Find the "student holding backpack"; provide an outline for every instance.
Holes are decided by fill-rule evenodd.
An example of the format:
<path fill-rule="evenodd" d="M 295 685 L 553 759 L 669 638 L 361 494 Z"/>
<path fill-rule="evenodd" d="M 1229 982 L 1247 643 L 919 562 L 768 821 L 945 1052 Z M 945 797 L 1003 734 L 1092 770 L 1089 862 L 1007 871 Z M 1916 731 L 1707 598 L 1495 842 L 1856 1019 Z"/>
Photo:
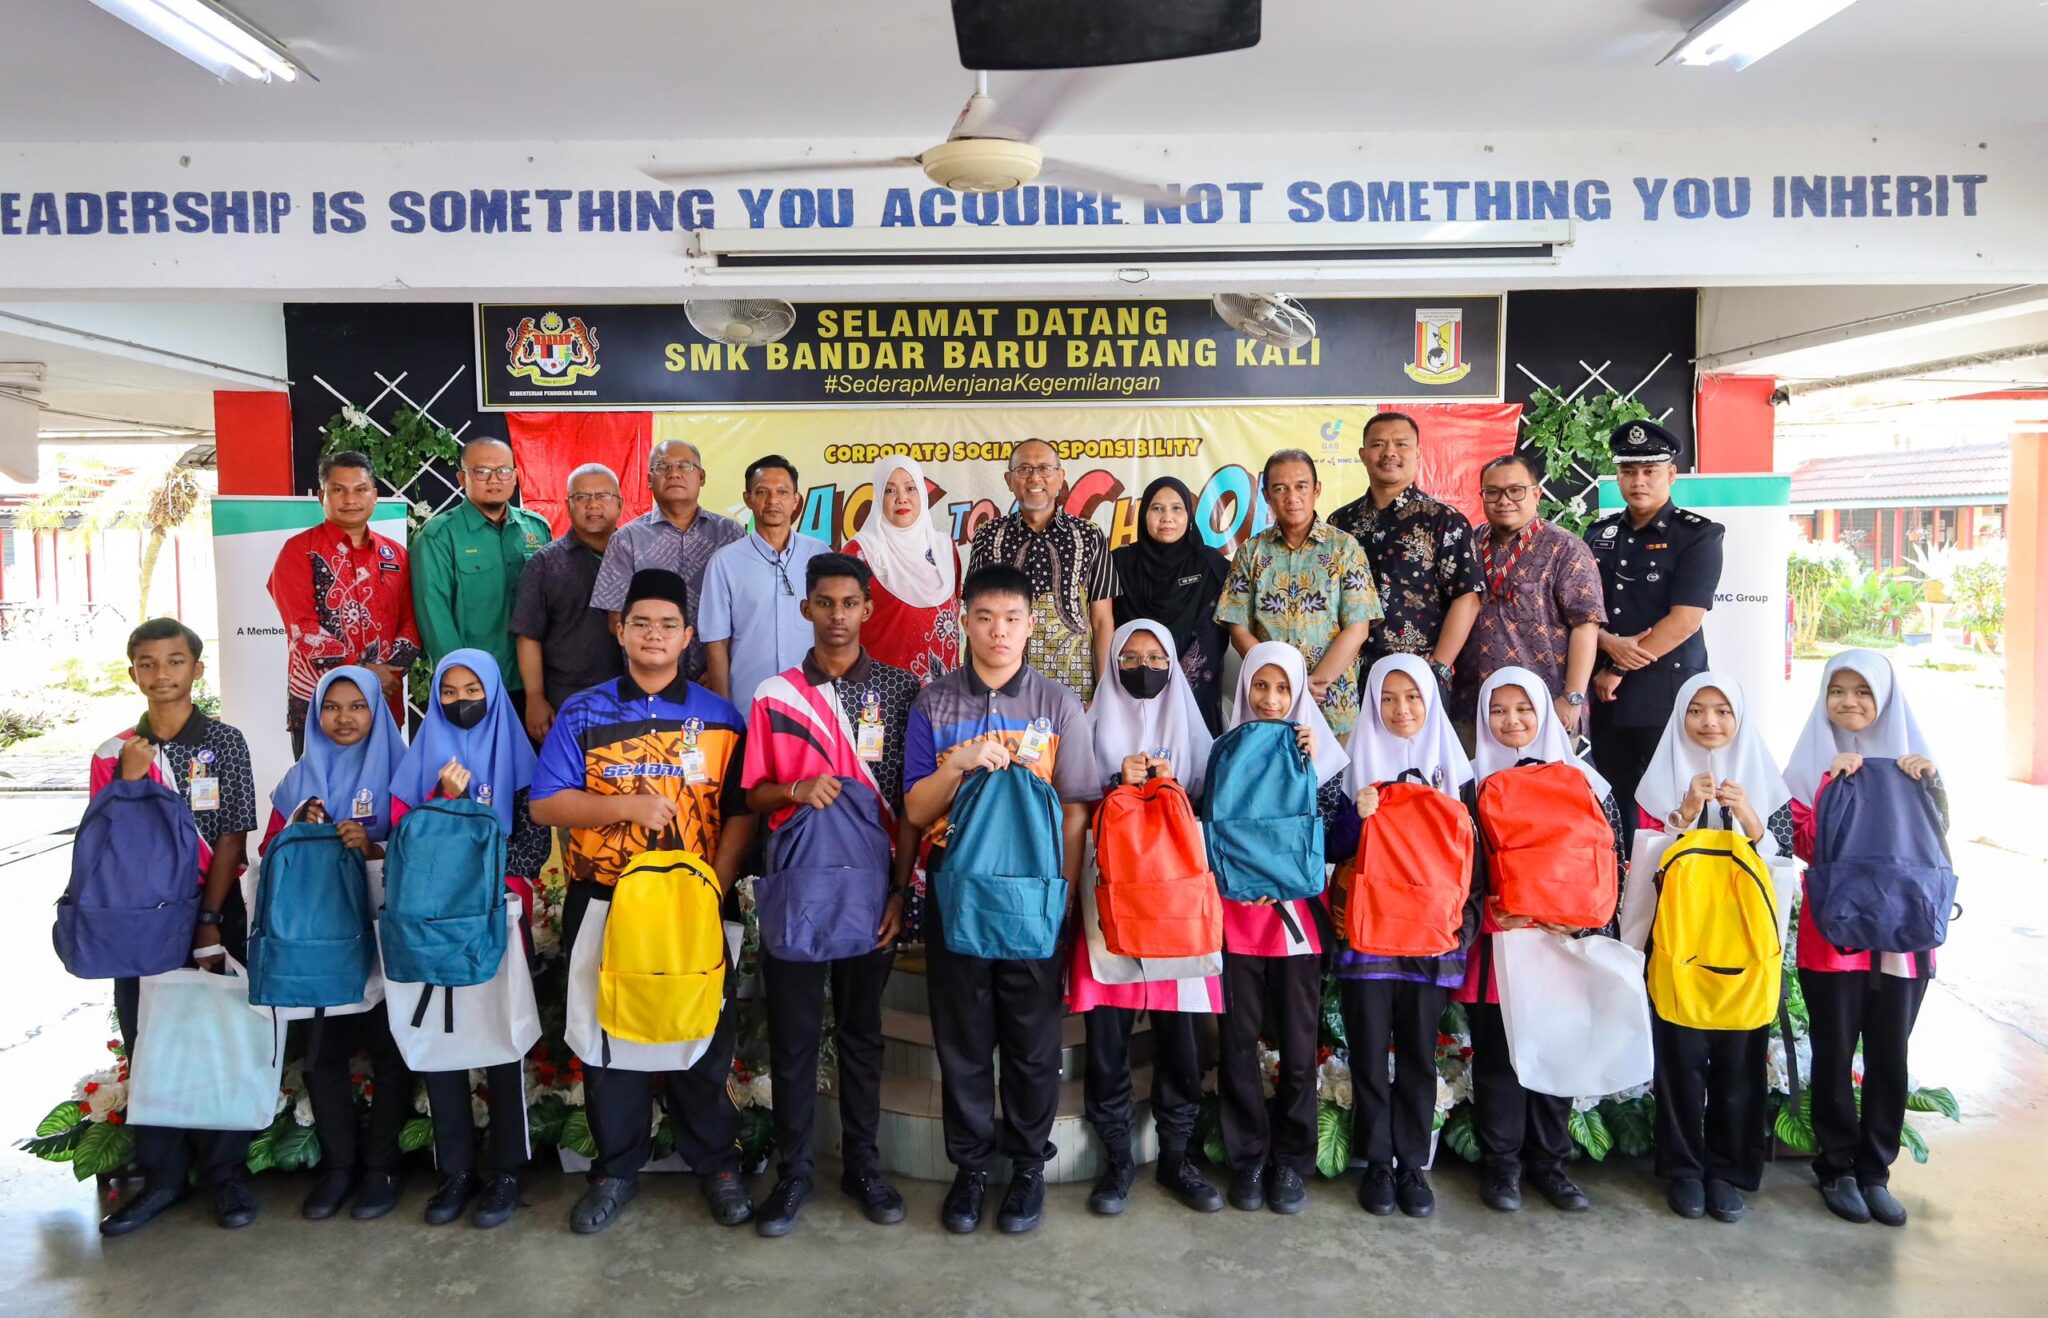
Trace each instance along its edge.
<path fill-rule="evenodd" d="M 1810 1020 L 1812 1116 L 1820 1150 L 1813 1165 L 1825 1205 L 1844 1220 L 1903 1226 L 1908 1214 L 1888 1189 L 1889 1169 L 1899 1150 L 1908 1090 L 1908 1040 L 1934 969 L 1935 931 L 1917 915 L 1932 916 L 1944 933 L 1955 886 L 1946 851 L 1947 801 L 1924 737 L 1887 658 L 1870 650 L 1848 650 L 1827 661 L 1818 698 L 1786 768 L 1797 854 L 1810 865 L 1797 935 L 1797 969 Z M 1830 943 L 1822 925 L 1835 923 L 1831 887 L 1844 884 L 1850 917 L 1865 925 L 1852 952 Z M 1858 902 L 1846 886 L 1856 881 L 1859 856 L 1882 858 L 1866 869 L 1889 900 Z M 1860 1040 L 1863 1065 L 1860 1105 L 1851 1071 Z"/>
<path fill-rule="evenodd" d="M 1301 1212 L 1307 1203 L 1306 1177 L 1314 1171 L 1317 1142 L 1317 1045 L 1322 996 L 1322 953 L 1330 941 L 1323 902 L 1325 834 L 1345 811 L 1341 777 L 1349 760 L 1314 699 L 1303 654 L 1287 643 L 1271 641 L 1251 645 L 1242 658 L 1230 728 L 1214 745 L 1206 778 L 1203 815 L 1212 861 L 1224 894 L 1223 1010 L 1218 1071 L 1221 1134 L 1232 1177 L 1227 1201 L 1241 1211 Z M 1269 1007 L 1277 1022 L 1278 1072 L 1272 1100 L 1266 1097 L 1258 1046 Z"/>
<path fill-rule="evenodd" d="M 392 1036 L 385 1003 L 366 1011 L 310 1021 L 304 1026 L 306 1083 L 322 1151 L 321 1173 L 301 1207 L 304 1218 L 320 1221 L 334 1216 L 353 1193 L 352 1218 L 369 1221 L 392 1210 L 399 1198 L 400 1131 L 413 1110 L 414 1079 Z M 370 905 L 373 910 L 381 893 L 381 867 L 392 818 L 390 785 L 407 748 L 374 672 L 346 665 L 323 674 L 311 698 L 304 753 L 273 789 L 271 817 L 259 853 L 266 856 L 273 841 L 292 823 L 333 823 L 344 846 L 361 854 L 370 869 Z M 361 1146 L 349 1063 L 358 1047 L 368 1055 L 374 1087 L 367 1142 Z"/>
<path fill-rule="evenodd" d="M 530 917 L 531 890 L 552 845 L 548 830 L 531 818 L 528 799 L 536 762 L 521 717 L 505 689 L 496 661 L 485 651 L 458 648 L 437 664 L 425 718 L 391 781 L 393 825 L 398 830 L 408 811 L 437 800 L 472 801 L 492 812 L 505 848 L 504 884 L 526 904 L 521 923 Z M 487 1178 L 477 1174 L 469 1069 L 422 1072 L 433 1122 L 435 1161 L 441 1180 L 424 1213 L 431 1226 L 452 1223 L 474 1204 L 473 1225 L 490 1229 L 510 1219 L 520 1206 L 518 1171 L 529 1155 L 522 1060 L 486 1067 L 491 1171 Z M 525 957 L 526 946 L 515 942 L 502 955 Z M 459 1020 L 459 999 L 448 998 L 446 1008 Z"/>
<path fill-rule="evenodd" d="M 1421 656 L 1394 653 L 1377 661 L 1367 673 L 1365 709 L 1351 741 L 1346 789 L 1363 824 L 1344 908 L 1345 941 L 1336 962 L 1353 1078 L 1353 1155 L 1367 1162 L 1357 1196 L 1371 1215 L 1431 1216 L 1435 1200 L 1426 1175 L 1435 1112 L 1437 1035 L 1448 992 L 1465 981 L 1469 951 L 1478 931 L 1485 888 L 1473 846 L 1473 772 L 1441 703 L 1439 685 Z M 1385 1059 L 1395 1054 L 1391 1079 Z"/>
<path fill-rule="evenodd" d="M 1102 837 L 1107 811 L 1098 811 L 1096 847 L 1102 862 L 1094 896 L 1105 924 L 1115 919 L 1118 889 L 1147 889 L 1130 912 L 1165 937 L 1183 933 L 1177 924 L 1202 925 L 1212 912 L 1215 943 L 1200 950 L 1220 953 L 1221 913 L 1189 798 L 1201 797 L 1212 739 L 1169 632 L 1162 623 L 1139 618 L 1117 628 L 1109 651 L 1114 668 L 1102 675 L 1088 719 L 1094 761 L 1112 796 L 1121 788 L 1130 807 L 1169 830 L 1177 823 L 1184 856 L 1143 851 L 1143 840 Z M 1086 1023 L 1085 1096 L 1089 1120 L 1106 1150 L 1105 1166 L 1088 1200 L 1090 1209 L 1105 1216 L 1122 1212 L 1128 1202 L 1136 1170 L 1130 1147 L 1133 1106 L 1129 1042 L 1139 1011 L 1148 1014 L 1153 1045 L 1152 1113 L 1161 1143 L 1155 1178 L 1187 1206 L 1203 1212 L 1221 1210 L 1222 1197 L 1187 1157 L 1203 1089 L 1193 1016 L 1222 1011 L 1220 978 L 1214 974 L 1102 983 L 1093 972 L 1090 931 L 1073 940 L 1066 1002 Z M 1190 945 L 1168 951 L 1183 956 L 1199 955 Z M 1180 873 L 1160 873 L 1178 860 Z"/>

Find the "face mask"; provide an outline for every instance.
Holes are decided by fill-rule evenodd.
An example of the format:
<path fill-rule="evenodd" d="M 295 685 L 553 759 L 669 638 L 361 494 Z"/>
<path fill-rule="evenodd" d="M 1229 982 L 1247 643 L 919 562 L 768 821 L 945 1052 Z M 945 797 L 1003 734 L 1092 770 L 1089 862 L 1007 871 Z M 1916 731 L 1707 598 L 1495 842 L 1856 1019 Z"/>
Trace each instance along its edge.
<path fill-rule="evenodd" d="M 1136 699 L 1151 699 L 1163 692 L 1170 683 L 1171 669 L 1155 669 L 1141 666 L 1135 669 L 1118 669 L 1118 680 L 1125 691 Z"/>
<path fill-rule="evenodd" d="M 456 727 L 466 730 L 476 728 L 484 718 L 487 708 L 487 698 L 476 698 L 444 702 L 442 706 L 445 718 Z"/>

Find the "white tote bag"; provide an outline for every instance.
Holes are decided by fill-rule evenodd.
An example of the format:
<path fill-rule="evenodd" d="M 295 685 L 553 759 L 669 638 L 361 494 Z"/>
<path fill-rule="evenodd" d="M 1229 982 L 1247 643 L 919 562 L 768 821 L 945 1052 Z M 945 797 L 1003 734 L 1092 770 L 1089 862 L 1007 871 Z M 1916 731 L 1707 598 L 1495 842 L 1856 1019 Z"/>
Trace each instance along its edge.
<path fill-rule="evenodd" d="M 1131 958 L 1112 953 L 1107 947 L 1100 921 L 1096 896 L 1098 872 L 1092 846 L 1085 855 L 1082 882 L 1082 923 L 1089 959 L 1089 971 L 1099 983 L 1109 986 L 1206 978 L 1221 973 L 1222 957 L 1220 950 L 1210 956 L 1164 959 Z"/>
<path fill-rule="evenodd" d="M 707 1038 L 674 1043 L 652 1044 L 610 1038 L 608 1061 L 604 1033 L 598 1022 L 599 977 L 610 902 L 593 899 L 587 905 L 570 954 L 564 1041 L 586 1066 L 655 1073 L 688 1070 L 704 1055 L 712 1041 Z M 726 923 L 729 961 L 737 963 L 737 945 L 732 935 L 737 925 Z"/>
<path fill-rule="evenodd" d="M 256 1009 L 273 1014 L 279 1022 L 312 1019 L 318 1014 L 330 1018 L 362 1014 L 384 1001 L 386 986 L 382 974 L 381 947 L 372 939 L 372 967 L 365 986 L 364 997 L 355 1003 L 321 1010 L 308 1007 L 260 1007 Z M 253 929 L 261 864 L 260 860 L 244 868 L 240 883 L 249 924 Z M 370 908 L 373 912 L 381 909 L 383 901 L 383 861 L 379 859 L 366 860 L 366 869 Z"/>
<path fill-rule="evenodd" d="M 1533 928 L 1492 935 L 1500 1004 L 1512 1065 L 1521 1084 L 1529 1090 L 1566 1098 L 1605 1096 L 1649 1082 L 1653 1073 L 1650 1009 L 1645 983 L 1643 954 L 1615 939 L 1599 936 L 1575 938 Z"/>
<path fill-rule="evenodd" d="M 283 1027 L 265 1008 L 253 1008 L 248 999 L 248 979 L 243 965 L 228 956 L 225 974 L 183 968 L 140 980 L 137 1025 L 126 1120 L 132 1125 L 209 1130 L 262 1130 L 271 1125 L 277 1111 L 284 1062 Z"/>
<path fill-rule="evenodd" d="M 519 898 L 506 893 L 505 917 L 509 927 L 506 951 L 493 978 L 483 984 L 450 989 L 397 981 L 386 981 L 389 1025 L 403 1059 L 416 1073 L 479 1069 L 521 1060 L 542 1034 L 523 938 L 519 929 Z"/>

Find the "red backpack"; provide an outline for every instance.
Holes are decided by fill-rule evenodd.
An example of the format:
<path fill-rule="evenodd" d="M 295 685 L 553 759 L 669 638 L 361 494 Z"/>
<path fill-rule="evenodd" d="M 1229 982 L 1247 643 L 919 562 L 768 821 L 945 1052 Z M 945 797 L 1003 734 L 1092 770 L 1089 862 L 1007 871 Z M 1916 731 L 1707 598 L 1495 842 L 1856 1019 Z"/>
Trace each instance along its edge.
<path fill-rule="evenodd" d="M 1107 949 L 1117 956 L 1152 959 L 1211 956 L 1222 949 L 1222 902 L 1215 878 L 1209 868 L 1201 830 L 1184 789 L 1172 779 L 1151 779 L 1137 785 L 1116 786 L 1100 803 L 1093 820 L 1099 876 L 1095 899 Z"/>
<path fill-rule="evenodd" d="M 1359 849 L 1349 876 L 1345 917 L 1345 939 L 1354 951 L 1385 956 L 1439 956 L 1457 950 L 1472 873 L 1474 833 L 1469 813 L 1462 801 L 1423 782 L 1410 769 L 1396 782 L 1378 785 L 1379 803 L 1374 815 L 1364 821 Z"/>
<path fill-rule="evenodd" d="M 1593 798 L 1584 774 L 1568 763 L 1524 760 L 1516 766 L 1487 776 L 1477 796 L 1480 825 L 1485 841 L 1490 885 L 1502 911 L 1544 923 L 1585 930 L 1603 927 L 1614 917 L 1617 901 L 1617 865 L 1612 829 L 1603 809 Z"/>

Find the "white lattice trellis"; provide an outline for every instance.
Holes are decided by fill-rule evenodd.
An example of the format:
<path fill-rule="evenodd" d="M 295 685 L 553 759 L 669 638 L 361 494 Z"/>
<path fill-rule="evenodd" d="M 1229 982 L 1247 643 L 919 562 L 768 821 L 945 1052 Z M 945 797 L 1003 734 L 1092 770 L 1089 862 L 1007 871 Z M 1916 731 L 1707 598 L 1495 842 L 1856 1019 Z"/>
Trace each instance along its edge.
<path fill-rule="evenodd" d="M 1577 363 L 1586 374 L 1569 393 L 1561 395 L 1564 403 L 1570 403 L 1596 383 L 1608 390 L 1618 392 L 1622 400 L 1638 401 L 1639 392 L 1672 360 L 1672 354 L 1667 351 L 1645 375 L 1626 391 L 1618 391 L 1604 373 L 1614 366 L 1611 357 L 1596 368 L 1581 359 Z M 1574 459 L 1572 469 L 1580 481 L 1576 496 L 1583 500 L 1596 488 L 1599 473 L 1587 470 L 1582 463 Z M 1517 362 L 1514 367 L 1541 390 L 1559 392 L 1522 363 Z M 1667 408 L 1654 418 L 1661 424 L 1670 416 L 1674 408 Z M 1525 427 L 1530 424 L 1529 412 L 1525 409 L 1520 422 Z M 1554 491 L 1551 497 L 1561 497 Z"/>

